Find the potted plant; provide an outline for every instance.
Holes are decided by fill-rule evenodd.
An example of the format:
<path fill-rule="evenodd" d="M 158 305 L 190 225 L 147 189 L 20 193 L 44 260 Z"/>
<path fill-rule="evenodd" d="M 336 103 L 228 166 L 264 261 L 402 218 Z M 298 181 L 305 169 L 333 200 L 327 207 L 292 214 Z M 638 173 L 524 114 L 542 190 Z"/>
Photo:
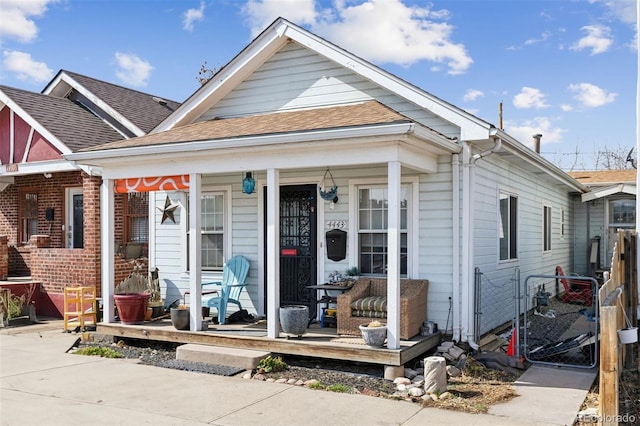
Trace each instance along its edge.
<path fill-rule="evenodd" d="M 349 286 L 354 284 L 359 278 L 359 271 L 358 267 L 355 266 L 350 268 L 345 271 L 346 278 L 345 279 L 346 282 Z"/>
<path fill-rule="evenodd" d="M 190 311 L 188 306 L 184 305 L 180 305 L 177 307 L 170 309 L 170 316 L 173 326 L 178 330 L 189 330 L 190 326 Z"/>
<path fill-rule="evenodd" d="M 115 290 L 114 299 L 120 320 L 124 324 L 140 324 L 144 321 L 150 297 L 151 296 L 148 290 L 148 278 L 134 270 L 125 280 L 116 286 Z"/>
<path fill-rule="evenodd" d="M 150 297 L 148 305 L 152 310 L 151 314 L 151 318 L 156 318 L 163 315 L 164 311 L 164 302 L 161 296 L 161 292 L 159 283 L 158 270 L 156 267 L 154 270 L 149 272 L 149 278 L 147 281 L 147 290 L 150 294 Z"/>
<path fill-rule="evenodd" d="M 366 344 L 373 347 L 382 347 L 386 338 L 387 332 L 386 324 L 384 324 L 376 320 L 368 324 L 360 325 L 359 328 L 362 334 L 362 336 Z"/>

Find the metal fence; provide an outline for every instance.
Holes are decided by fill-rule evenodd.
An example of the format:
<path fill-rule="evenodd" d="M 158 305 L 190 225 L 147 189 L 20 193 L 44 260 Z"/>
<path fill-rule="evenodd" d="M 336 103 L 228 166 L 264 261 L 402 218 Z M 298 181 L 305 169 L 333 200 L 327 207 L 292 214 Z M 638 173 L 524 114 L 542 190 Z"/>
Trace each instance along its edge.
<path fill-rule="evenodd" d="M 475 291 L 476 297 L 475 316 L 475 337 L 478 339 L 487 333 L 500 333 L 511 328 L 514 324 L 515 318 L 517 318 L 517 308 L 516 304 L 519 279 L 519 270 L 516 269 L 514 275 L 508 279 L 499 281 L 493 281 L 481 272 L 479 268 L 475 268 Z"/>
<path fill-rule="evenodd" d="M 592 277 L 556 275 L 530 275 L 522 282 L 520 276 L 520 270 L 516 268 L 510 278 L 493 282 L 476 267 L 475 272 L 476 305 L 475 310 L 475 337 L 477 341 L 488 334 L 499 334 L 507 341 L 514 337 L 515 356 L 522 356 L 531 363 L 588 368 L 596 366 L 598 357 L 598 322 L 597 281 Z M 512 333 L 515 328 L 518 332 Z"/>
<path fill-rule="evenodd" d="M 597 281 L 593 277 L 556 275 L 532 275 L 525 278 L 523 295 L 525 307 L 522 314 L 521 353 L 527 361 L 534 363 L 583 368 L 591 368 L 597 365 L 599 336 L 598 323 Z"/>

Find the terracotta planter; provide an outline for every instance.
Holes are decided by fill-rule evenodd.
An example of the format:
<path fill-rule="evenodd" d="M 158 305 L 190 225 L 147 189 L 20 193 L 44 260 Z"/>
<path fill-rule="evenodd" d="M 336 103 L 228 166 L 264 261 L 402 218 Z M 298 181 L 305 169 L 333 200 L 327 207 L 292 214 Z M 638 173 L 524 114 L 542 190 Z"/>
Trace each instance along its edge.
<path fill-rule="evenodd" d="M 148 301 L 150 296 L 148 293 L 126 293 L 124 294 L 118 294 L 114 295 L 114 299 L 120 319 L 122 324 L 140 324 L 144 322 L 145 317 L 148 305 Z"/>

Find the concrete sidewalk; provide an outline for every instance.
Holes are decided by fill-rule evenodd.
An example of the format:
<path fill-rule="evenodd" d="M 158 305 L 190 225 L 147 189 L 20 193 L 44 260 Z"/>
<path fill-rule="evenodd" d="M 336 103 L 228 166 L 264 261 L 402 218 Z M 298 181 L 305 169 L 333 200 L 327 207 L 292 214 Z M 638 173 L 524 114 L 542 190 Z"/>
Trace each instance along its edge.
<path fill-rule="evenodd" d="M 206 424 L 221 425 L 398 425 L 415 426 L 429 424 L 465 425 L 557 425 L 572 424 L 579 408 L 573 409 L 571 404 L 561 404 L 564 410 L 555 412 L 549 402 L 566 400 L 568 393 L 565 387 L 543 387 L 542 393 L 536 392 L 538 379 L 547 375 L 534 367 L 530 379 L 523 376 L 518 387 L 523 396 L 491 408 L 490 414 L 480 415 L 422 407 L 417 404 L 358 395 L 351 395 L 313 390 L 302 387 L 181 371 L 137 364 L 135 360 L 109 359 L 74 355 L 65 353 L 80 336 L 61 332 L 62 326 L 53 328 L 48 324 L 0 330 L 0 425 L 137 425 L 141 424 L 170 425 Z M 569 374 L 560 379 L 571 382 L 580 377 L 573 386 L 586 386 L 586 390 L 572 389 L 575 400 L 585 396 L 590 384 L 584 370 L 577 375 Z M 544 417 L 533 417 L 534 411 L 544 411 Z M 555 369 L 551 376 L 558 377 Z"/>

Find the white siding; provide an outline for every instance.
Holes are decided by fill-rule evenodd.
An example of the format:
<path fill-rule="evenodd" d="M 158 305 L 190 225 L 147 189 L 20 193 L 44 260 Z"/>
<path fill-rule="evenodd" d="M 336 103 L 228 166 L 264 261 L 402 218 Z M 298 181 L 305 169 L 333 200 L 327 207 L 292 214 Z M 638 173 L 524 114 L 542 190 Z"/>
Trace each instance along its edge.
<path fill-rule="evenodd" d="M 332 106 L 371 100 L 376 100 L 430 128 L 451 137 L 459 137 L 460 133 L 459 128 L 427 111 L 423 110 L 365 79 L 352 71 L 337 64 L 291 41 L 212 108 L 202 115 L 199 121 L 222 117 L 242 116 L 298 109 Z"/>
<path fill-rule="evenodd" d="M 572 265 L 573 255 L 573 228 L 569 219 L 566 223 L 565 236 L 561 239 L 561 209 L 565 210 L 566 218 L 573 217 L 573 199 L 567 188 L 548 183 L 542 175 L 532 179 L 531 174 L 505 161 L 496 154 L 476 162 L 475 214 L 473 230 L 474 234 L 474 264 L 482 273 L 482 291 L 493 296 L 485 302 L 491 304 L 491 309 L 482 306 L 482 333 L 513 319 L 515 304 L 516 269 L 519 269 L 521 289 L 524 289 L 526 277 L 533 275 L 554 275 L 556 265 L 561 265 L 565 269 Z M 518 223 L 517 260 L 508 262 L 499 262 L 499 212 L 498 193 L 502 189 L 518 196 Z M 543 209 L 545 205 L 552 207 L 552 235 L 551 250 L 543 253 Z M 553 280 L 547 280 L 546 290 L 555 293 Z"/>

